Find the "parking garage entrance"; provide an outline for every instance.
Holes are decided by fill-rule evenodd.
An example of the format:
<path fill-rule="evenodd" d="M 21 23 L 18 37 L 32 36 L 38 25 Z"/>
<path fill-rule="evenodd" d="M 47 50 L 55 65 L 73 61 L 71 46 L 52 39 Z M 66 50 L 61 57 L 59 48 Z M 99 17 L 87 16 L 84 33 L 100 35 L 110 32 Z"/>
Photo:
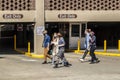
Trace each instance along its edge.
<path fill-rule="evenodd" d="M 118 47 L 118 40 L 120 40 L 120 22 L 90 22 L 86 25 L 88 25 L 88 28 L 90 28 L 94 31 L 97 38 L 97 44 L 98 48 L 103 48 L 104 44 L 104 40 L 108 41 L 107 42 L 107 48 L 110 49 L 117 49 Z"/>
<path fill-rule="evenodd" d="M 4 52 L 9 51 L 7 52 L 14 50 L 14 35 L 16 35 L 16 46 L 18 49 L 22 49 L 26 50 L 27 48 L 28 42 L 32 43 L 31 44 L 31 48 L 33 51 L 34 45 L 33 47 L 34 43 L 34 36 L 33 32 L 34 28 L 34 23 L 1 23 L 0 26 L 0 52 Z"/>

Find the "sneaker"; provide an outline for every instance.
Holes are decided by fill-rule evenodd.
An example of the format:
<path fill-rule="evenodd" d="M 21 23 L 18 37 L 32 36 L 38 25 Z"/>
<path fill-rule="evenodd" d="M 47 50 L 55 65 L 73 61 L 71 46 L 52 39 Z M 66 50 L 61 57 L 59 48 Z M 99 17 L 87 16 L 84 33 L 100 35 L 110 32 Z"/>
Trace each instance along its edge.
<path fill-rule="evenodd" d="M 47 61 L 45 61 L 41 64 L 47 64 Z"/>
<path fill-rule="evenodd" d="M 99 63 L 101 61 L 99 60 L 93 60 L 95 61 L 91 61 L 90 64 Z"/>
<path fill-rule="evenodd" d="M 67 67 L 69 66 L 69 63 L 68 62 L 64 62 L 64 66 Z"/>
<path fill-rule="evenodd" d="M 92 61 L 88 64 L 94 64 L 96 62 Z"/>
<path fill-rule="evenodd" d="M 85 60 L 81 58 L 79 60 L 82 62 Z"/>
<path fill-rule="evenodd" d="M 72 66 L 73 65 L 69 63 L 66 65 L 63 66 L 68 67 Z"/>
<path fill-rule="evenodd" d="M 56 64 L 52 67 L 54 68 L 58 68 L 58 64 Z"/>
<path fill-rule="evenodd" d="M 99 60 L 95 60 L 95 63 L 99 63 L 101 61 Z"/>

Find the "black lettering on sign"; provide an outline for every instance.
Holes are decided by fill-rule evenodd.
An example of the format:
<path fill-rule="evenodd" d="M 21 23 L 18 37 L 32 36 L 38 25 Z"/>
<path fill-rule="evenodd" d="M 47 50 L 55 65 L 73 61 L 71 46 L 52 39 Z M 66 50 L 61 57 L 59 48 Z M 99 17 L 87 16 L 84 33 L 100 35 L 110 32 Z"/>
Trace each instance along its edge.
<path fill-rule="evenodd" d="M 62 19 L 67 18 L 71 18 L 69 19 L 73 18 L 77 18 L 77 14 L 58 14 L 58 18 L 64 18 Z"/>
<path fill-rule="evenodd" d="M 22 19 L 23 18 L 23 14 L 4 14 L 3 17 L 5 19 Z"/>

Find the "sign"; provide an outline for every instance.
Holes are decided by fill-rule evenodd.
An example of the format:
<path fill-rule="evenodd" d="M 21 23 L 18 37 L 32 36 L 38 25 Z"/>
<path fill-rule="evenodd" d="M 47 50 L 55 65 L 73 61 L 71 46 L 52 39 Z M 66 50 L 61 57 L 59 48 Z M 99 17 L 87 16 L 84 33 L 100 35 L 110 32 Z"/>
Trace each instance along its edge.
<path fill-rule="evenodd" d="M 3 14 L 3 18 L 6 19 L 22 19 L 23 18 L 23 14 Z"/>
<path fill-rule="evenodd" d="M 42 25 L 41 27 L 37 27 L 36 29 L 37 35 L 43 35 L 42 31 L 43 32 L 44 31 L 44 27 Z"/>
<path fill-rule="evenodd" d="M 77 18 L 77 14 L 60 14 L 59 13 L 58 18 L 63 18 L 61 19 L 67 18 L 71 18 L 69 19 L 73 18 Z"/>

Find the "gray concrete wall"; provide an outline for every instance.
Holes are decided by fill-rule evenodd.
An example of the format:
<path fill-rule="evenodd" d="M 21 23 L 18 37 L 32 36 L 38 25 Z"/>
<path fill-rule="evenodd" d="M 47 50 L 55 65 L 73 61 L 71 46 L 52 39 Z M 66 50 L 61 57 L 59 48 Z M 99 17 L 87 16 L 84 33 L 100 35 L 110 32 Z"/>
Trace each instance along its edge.
<path fill-rule="evenodd" d="M 105 21 L 120 21 L 120 11 L 116 10 L 117 11 L 108 10 L 110 11 L 101 11 L 103 10 L 99 11 L 89 11 L 85 10 L 87 11 L 75 10 L 77 11 L 72 10 L 68 10 L 66 11 L 62 10 L 58 11 L 60 10 L 55 10 L 49 11 L 51 10 L 46 10 L 45 13 L 45 17 L 47 22 L 57 22 L 61 21 L 62 22 L 89 22 L 92 21 L 94 22 L 98 21 L 96 22 L 100 21 L 104 22 Z M 61 18 L 57 17 L 61 14 L 61 15 L 64 14 L 68 14 L 66 15 L 73 14 L 77 16 L 78 17 L 74 18 Z"/>

